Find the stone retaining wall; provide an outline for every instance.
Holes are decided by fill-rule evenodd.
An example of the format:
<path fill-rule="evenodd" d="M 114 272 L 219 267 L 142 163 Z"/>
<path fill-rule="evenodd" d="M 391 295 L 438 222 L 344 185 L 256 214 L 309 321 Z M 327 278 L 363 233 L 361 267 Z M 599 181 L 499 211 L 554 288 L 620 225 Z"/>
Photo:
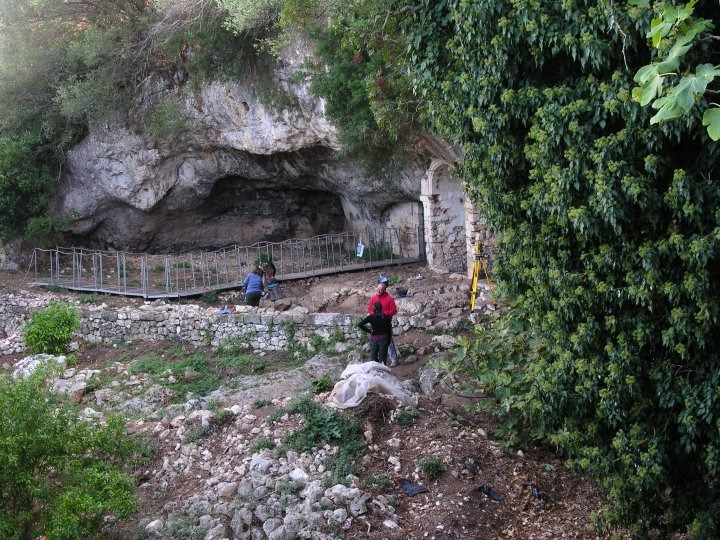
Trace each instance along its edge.
<path fill-rule="evenodd" d="M 356 325 L 360 318 L 351 315 L 330 313 L 309 313 L 306 308 L 298 307 L 281 313 L 271 309 L 237 306 L 234 313 L 220 314 L 218 309 L 190 305 L 155 302 L 141 306 L 112 309 L 103 304 L 89 307 L 78 306 L 81 316 L 81 328 L 76 337 L 83 341 L 108 344 L 118 341 L 138 340 L 143 341 L 171 340 L 196 346 L 207 345 L 217 346 L 228 340 L 237 339 L 246 340 L 254 349 L 273 350 L 286 349 L 289 340 L 300 346 L 308 344 L 314 334 L 326 338 L 338 333 L 346 339 L 355 339 L 362 334 Z M 0 354 L 7 355 L 23 351 L 22 340 L 22 328 L 29 318 L 29 314 L 47 306 L 50 298 L 29 299 L 14 295 L 0 295 L 0 329 L 5 335 L 0 335 Z M 427 328 L 431 323 L 421 313 L 406 317 L 396 317 L 395 335 L 413 328 Z"/>
<path fill-rule="evenodd" d="M 327 338 L 333 333 L 339 333 L 348 338 L 356 336 L 358 332 L 352 316 L 337 314 L 312 314 L 301 308 L 279 313 L 239 306 L 237 312 L 219 315 L 217 309 L 208 310 L 186 305 L 175 306 L 161 305 L 132 309 L 85 311 L 82 316 L 81 338 L 90 342 L 112 343 L 117 340 L 172 340 L 186 342 L 195 346 L 206 345 L 217 346 L 223 342 L 234 339 L 245 339 L 253 348 L 275 350 L 287 348 L 289 338 L 299 345 L 307 344 L 313 334 Z"/>

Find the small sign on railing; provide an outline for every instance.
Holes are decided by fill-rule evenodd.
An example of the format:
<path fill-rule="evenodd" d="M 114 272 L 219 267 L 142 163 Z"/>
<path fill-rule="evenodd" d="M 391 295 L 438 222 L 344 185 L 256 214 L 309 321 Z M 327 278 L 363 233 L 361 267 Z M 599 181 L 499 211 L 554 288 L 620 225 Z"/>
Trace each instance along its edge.
<path fill-rule="evenodd" d="M 356 253 L 356 257 L 360 258 L 363 256 L 364 250 L 364 244 L 360 242 L 360 243 L 357 244 Z"/>

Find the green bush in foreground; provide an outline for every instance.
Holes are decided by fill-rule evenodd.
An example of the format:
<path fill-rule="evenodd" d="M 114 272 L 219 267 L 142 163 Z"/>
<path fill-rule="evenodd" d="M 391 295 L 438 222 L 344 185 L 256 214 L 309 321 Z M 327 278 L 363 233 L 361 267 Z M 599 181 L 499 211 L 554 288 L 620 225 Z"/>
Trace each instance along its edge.
<path fill-rule="evenodd" d="M 94 426 L 80 419 L 74 406 L 58 402 L 45 386 L 45 373 L 37 372 L 25 380 L 14 380 L 6 375 L 0 375 L 0 501 L 0 539 L 31 539 L 43 535 L 53 539 L 89 538 L 100 530 L 103 515 L 110 514 L 125 516 L 136 509 L 134 481 L 125 469 L 140 451 L 140 445 L 124 433 L 124 422 L 116 418 L 110 419 L 105 426 Z"/>
<path fill-rule="evenodd" d="M 62 354 L 66 351 L 68 343 L 72 340 L 73 332 L 79 329 L 80 325 L 78 313 L 74 307 L 67 302 L 55 301 L 50 303 L 48 307 L 32 314 L 31 319 L 24 329 L 24 343 L 34 353 Z"/>

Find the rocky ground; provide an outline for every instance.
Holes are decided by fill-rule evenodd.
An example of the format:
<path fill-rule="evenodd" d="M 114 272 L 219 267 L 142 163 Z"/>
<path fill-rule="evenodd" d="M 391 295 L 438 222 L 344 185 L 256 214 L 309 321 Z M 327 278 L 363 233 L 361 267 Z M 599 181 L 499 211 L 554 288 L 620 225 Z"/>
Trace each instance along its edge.
<path fill-rule="evenodd" d="M 80 344 L 75 365 L 65 372 L 69 379 L 91 381 L 81 395 L 72 396 L 83 406 L 86 416 L 99 419 L 118 413 L 128 416 L 132 432 L 148 438 L 156 449 L 152 463 L 136 471 L 142 511 L 128 519 L 107 524 L 106 538 L 368 538 L 381 539 L 590 538 L 591 513 L 600 511 L 602 501 L 589 482 L 569 473 L 558 458 L 542 448 L 505 449 L 493 437 L 491 418 L 465 412 L 474 399 L 453 394 L 449 386 L 440 382 L 428 362 L 450 357 L 452 343 L 468 319 L 468 282 L 461 276 L 434 275 L 420 264 L 383 270 L 419 302 L 434 325 L 426 331 L 414 329 L 395 338 L 404 353 L 401 365 L 391 371 L 401 385 L 419 396 L 418 408 L 402 407 L 374 393 L 359 406 L 341 411 L 341 418 L 360 422 L 366 447 L 355 460 L 352 474 L 338 479 L 331 464 L 341 444 L 327 444 L 308 452 L 289 449 L 288 437 L 308 423 L 291 408 L 301 393 L 323 406 L 329 394 L 321 382 L 333 384 L 348 363 L 365 360 L 364 343 L 330 343 L 300 356 L 260 351 L 233 351 L 247 360 L 243 365 L 211 350 L 192 349 L 176 343 L 121 343 L 99 346 Z M 361 316 L 377 279 L 377 272 L 361 272 L 283 284 L 281 302 L 321 312 L 338 312 Z M 192 368 L 171 369 L 197 357 L 206 359 L 222 384 L 202 397 L 181 393 L 182 383 L 203 376 Z M 40 294 L 24 274 L 0 273 L 0 293 Z M 214 305 L 220 308 L 240 302 L 238 293 L 223 293 Z M 102 302 L 115 307 L 143 301 L 103 295 Z M 15 369 L 23 354 L 0 358 L 4 369 Z M 483 309 L 496 309 L 490 298 L 482 296 Z M 341 290 L 367 291 L 367 295 L 337 293 Z M 73 294 L 53 293 L 71 299 Z"/>

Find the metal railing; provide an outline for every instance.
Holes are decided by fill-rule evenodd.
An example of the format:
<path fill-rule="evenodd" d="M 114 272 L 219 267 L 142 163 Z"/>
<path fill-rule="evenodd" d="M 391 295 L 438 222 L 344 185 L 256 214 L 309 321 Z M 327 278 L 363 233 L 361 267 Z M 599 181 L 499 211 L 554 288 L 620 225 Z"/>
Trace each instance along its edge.
<path fill-rule="evenodd" d="M 272 260 L 277 270 L 276 277 L 281 280 L 294 279 L 425 260 L 421 248 L 421 229 L 403 228 L 370 229 L 363 232 L 348 232 L 321 235 L 305 239 L 292 239 L 279 242 L 261 242 L 248 246 L 231 246 L 214 251 L 179 254 L 141 254 L 118 251 L 106 251 L 72 247 L 34 250 L 29 271 L 34 272 L 36 284 L 78 290 L 151 298 L 189 296 L 211 291 L 241 287 L 244 279 L 257 263 Z"/>

